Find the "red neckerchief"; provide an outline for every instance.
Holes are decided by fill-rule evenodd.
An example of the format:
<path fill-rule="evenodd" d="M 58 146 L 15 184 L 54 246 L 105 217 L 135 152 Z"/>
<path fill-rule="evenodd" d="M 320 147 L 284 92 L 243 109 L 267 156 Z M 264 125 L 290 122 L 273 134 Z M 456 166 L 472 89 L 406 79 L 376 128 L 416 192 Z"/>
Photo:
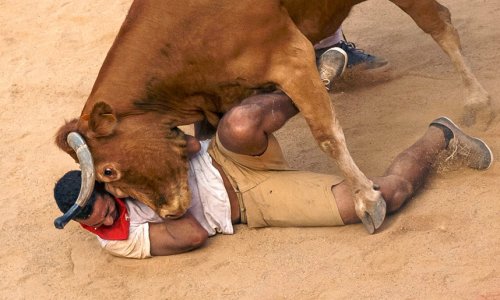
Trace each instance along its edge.
<path fill-rule="evenodd" d="M 114 198 L 118 209 L 120 214 L 118 218 L 114 222 L 111 226 L 102 226 L 95 228 L 87 225 L 79 224 L 85 229 L 105 240 L 124 240 L 128 239 L 129 234 L 130 220 L 125 202 L 121 199 L 117 198 Z"/>

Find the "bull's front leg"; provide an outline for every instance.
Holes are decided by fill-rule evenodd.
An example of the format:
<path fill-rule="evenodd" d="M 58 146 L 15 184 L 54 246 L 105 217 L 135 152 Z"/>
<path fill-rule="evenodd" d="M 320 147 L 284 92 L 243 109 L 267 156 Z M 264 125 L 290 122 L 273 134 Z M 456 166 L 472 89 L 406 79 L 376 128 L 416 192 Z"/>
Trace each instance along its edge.
<path fill-rule="evenodd" d="M 328 98 L 328 103 L 331 107 L 324 107 L 324 105 L 318 104 L 317 108 L 321 109 L 325 108 L 325 112 L 330 112 L 317 117 L 317 109 L 305 108 L 300 107 L 304 117 L 309 125 L 314 136 L 319 143 L 321 149 L 335 159 L 336 163 L 342 172 L 350 186 L 354 197 L 356 213 L 369 233 L 373 233 L 383 223 L 386 213 L 386 204 L 380 192 L 373 182 L 362 173 L 353 160 L 347 148 L 346 143 L 342 129 L 335 115 L 333 106 Z M 326 124 L 322 123 L 327 120 Z"/>
<path fill-rule="evenodd" d="M 297 40 L 288 49 L 282 45 L 277 55 L 284 55 L 275 59 L 280 63 L 273 64 L 272 78 L 293 101 L 302 113 L 321 149 L 334 159 L 352 190 L 356 212 L 368 231 L 372 233 L 381 226 L 386 214 L 386 204 L 381 194 L 371 181 L 362 173 L 353 160 L 347 148 L 344 135 L 329 96 L 321 80 L 315 65 L 314 51 L 311 44 L 304 38 L 296 35 Z"/>

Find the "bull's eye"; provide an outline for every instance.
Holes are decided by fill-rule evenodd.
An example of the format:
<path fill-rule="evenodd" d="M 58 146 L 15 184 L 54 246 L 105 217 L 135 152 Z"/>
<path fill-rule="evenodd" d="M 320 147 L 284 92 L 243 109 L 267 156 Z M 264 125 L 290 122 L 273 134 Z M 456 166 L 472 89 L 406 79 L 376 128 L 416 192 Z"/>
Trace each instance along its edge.
<path fill-rule="evenodd" d="M 108 168 L 107 167 L 104 171 L 104 175 L 107 176 L 111 176 L 113 173 L 112 169 Z"/>

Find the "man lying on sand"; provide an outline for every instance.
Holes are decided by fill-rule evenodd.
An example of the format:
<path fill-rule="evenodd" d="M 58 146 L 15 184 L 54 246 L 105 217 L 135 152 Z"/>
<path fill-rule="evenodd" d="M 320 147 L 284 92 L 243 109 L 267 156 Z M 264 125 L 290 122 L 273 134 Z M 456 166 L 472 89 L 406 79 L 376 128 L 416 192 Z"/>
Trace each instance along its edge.
<path fill-rule="evenodd" d="M 252 96 L 225 114 L 218 126 L 216 136 L 210 140 L 200 141 L 186 134 L 187 150 L 190 156 L 189 184 L 192 196 L 192 205 L 185 215 L 177 219 L 162 219 L 147 206 L 130 198 L 120 199 L 107 192 L 102 183 L 96 183 L 91 199 L 83 210 L 74 220 L 80 223 L 82 227 L 96 235 L 102 247 L 114 255 L 133 258 L 145 258 L 153 256 L 177 254 L 201 247 L 209 237 L 218 233 L 233 234 L 233 224 L 244 223 L 251 227 L 265 227 L 336 226 L 360 222 L 356 214 L 350 189 L 341 177 L 291 169 L 284 158 L 279 145 L 273 134 L 298 112 L 289 98 L 281 92 Z M 420 188 L 444 152 L 453 153 L 453 158 L 467 167 L 479 170 L 488 169 L 494 160 L 491 151 L 482 140 L 466 135 L 449 118 L 441 117 L 432 121 L 421 138 L 395 158 L 383 175 L 372 179 L 379 188 L 387 204 L 387 212 L 395 212 Z M 79 192 L 81 178 L 79 171 L 71 171 L 62 177 L 55 186 L 54 193 L 57 204 L 64 214 L 75 202 Z"/>

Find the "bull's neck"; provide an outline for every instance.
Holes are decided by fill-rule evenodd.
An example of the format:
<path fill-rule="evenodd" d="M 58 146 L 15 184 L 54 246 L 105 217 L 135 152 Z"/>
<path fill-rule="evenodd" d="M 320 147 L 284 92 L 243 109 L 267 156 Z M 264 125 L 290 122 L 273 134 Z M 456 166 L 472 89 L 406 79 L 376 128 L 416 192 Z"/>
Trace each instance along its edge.
<path fill-rule="evenodd" d="M 107 55 L 81 115 L 90 113 L 95 103 L 100 102 L 105 102 L 112 106 L 116 113 L 131 113 L 136 114 L 141 113 L 141 109 L 135 103 L 148 99 L 152 82 L 166 82 L 171 78 L 175 78 L 175 69 L 170 67 L 172 58 L 165 54 L 165 37 L 153 36 L 147 32 L 151 25 L 130 20 L 125 22 Z M 164 105 L 169 104 L 166 100 Z"/>
<path fill-rule="evenodd" d="M 194 72 L 185 68 L 186 63 L 185 50 L 193 47 L 193 39 L 187 39 L 184 35 L 169 29 L 178 25 L 170 23 L 179 21 L 175 12 L 186 8 L 182 1 L 172 3 L 168 6 L 160 5 L 149 5 L 144 1 L 135 1 L 113 45 L 107 55 L 90 95 L 81 114 L 90 114 L 94 104 L 101 101 L 109 104 L 117 114 L 137 114 L 151 112 L 161 115 L 174 116 L 180 121 L 179 125 L 192 123 L 203 118 L 201 105 L 204 96 L 196 91 L 205 89 L 197 88 L 199 78 L 195 76 Z M 197 26 L 195 22 L 188 22 L 185 26 Z M 189 83 L 187 89 L 185 82 Z M 179 7 L 169 7 L 173 5 Z"/>

